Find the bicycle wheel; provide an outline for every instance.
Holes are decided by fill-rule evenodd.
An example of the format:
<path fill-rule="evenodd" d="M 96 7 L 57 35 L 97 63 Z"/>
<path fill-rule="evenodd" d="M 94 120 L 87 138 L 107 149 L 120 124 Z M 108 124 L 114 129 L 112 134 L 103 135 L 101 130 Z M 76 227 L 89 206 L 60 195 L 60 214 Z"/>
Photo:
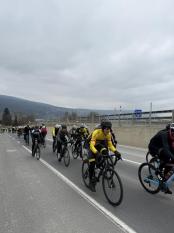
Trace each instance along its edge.
<path fill-rule="evenodd" d="M 82 178 L 85 185 L 85 186 L 89 188 L 89 180 L 90 182 L 89 177 L 89 161 L 88 160 L 84 160 L 82 164 Z"/>
<path fill-rule="evenodd" d="M 109 203 L 114 206 L 117 206 L 121 204 L 123 197 L 123 188 L 121 180 L 119 176 L 115 170 L 109 168 L 105 170 L 102 177 L 102 185 L 105 196 Z"/>
<path fill-rule="evenodd" d="M 72 147 L 72 155 L 74 159 L 78 159 L 76 158 L 78 157 L 77 150 L 75 150 L 75 144 L 72 144 L 71 149 Z"/>
<path fill-rule="evenodd" d="M 35 157 L 36 147 L 35 145 L 32 151 L 32 156 Z"/>
<path fill-rule="evenodd" d="M 41 159 L 40 158 L 40 148 L 37 144 L 36 152 L 35 155 L 37 160 Z"/>
<path fill-rule="evenodd" d="M 79 146 L 77 148 L 77 153 L 78 157 L 82 158 L 82 145 L 80 143 Z"/>
<path fill-rule="evenodd" d="M 155 194 L 159 192 L 161 188 L 161 182 L 159 178 L 158 177 L 158 172 L 156 168 L 151 164 L 147 163 L 142 163 L 144 164 L 141 164 L 138 170 L 138 176 L 141 184 L 146 191 L 152 194 Z"/>
<path fill-rule="evenodd" d="M 68 167 L 70 163 L 70 154 L 68 148 L 66 148 L 64 154 L 64 163 L 66 167 Z"/>
<path fill-rule="evenodd" d="M 158 159 L 154 157 L 155 158 L 153 158 L 148 162 L 151 164 L 157 169 L 159 168 L 160 163 L 159 159 Z"/>

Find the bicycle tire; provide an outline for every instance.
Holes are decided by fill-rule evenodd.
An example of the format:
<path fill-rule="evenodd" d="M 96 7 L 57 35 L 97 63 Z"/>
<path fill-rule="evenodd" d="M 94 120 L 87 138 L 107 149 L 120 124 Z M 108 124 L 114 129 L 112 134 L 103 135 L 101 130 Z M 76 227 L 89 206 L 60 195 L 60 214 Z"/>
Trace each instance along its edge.
<path fill-rule="evenodd" d="M 32 157 L 35 157 L 35 148 L 33 148 L 32 153 Z"/>
<path fill-rule="evenodd" d="M 70 154 L 68 148 L 66 148 L 66 150 L 64 152 L 64 163 L 66 167 L 68 167 L 70 163 Z"/>
<path fill-rule="evenodd" d="M 57 143 L 55 142 L 53 142 L 52 149 L 53 149 L 53 153 L 56 151 L 57 147 Z"/>
<path fill-rule="evenodd" d="M 143 188 L 149 193 L 153 194 L 157 194 L 161 189 L 162 182 L 158 177 L 158 173 L 157 169 L 151 164 L 149 163 L 145 163 L 141 164 L 138 170 L 138 174 L 139 180 Z M 153 184 L 154 183 L 155 188 L 153 189 L 151 188 Z M 145 177 L 143 177 L 143 173 L 145 172 Z M 151 180 L 152 182 L 149 181 Z"/>
<path fill-rule="evenodd" d="M 75 150 L 75 144 L 74 144 L 71 146 L 72 150 L 72 157 L 75 159 L 79 158 L 78 157 L 77 150 Z"/>
<path fill-rule="evenodd" d="M 89 161 L 88 160 L 84 160 L 82 164 L 82 178 L 84 183 L 87 188 L 89 188 Z"/>
<path fill-rule="evenodd" d="M 160 164 L 158 159 L 154 157 L 155 158 L 153 158 L 148 162 L 151 164 L 157 169 L 158 169 Z"/>
<path fill-rule="evenodd" d="M 40 158 L 40 148 L 37 144 L 36 153 L 36 159 L 39 160 Z"/>
<path fill-rule="evenodd" d="M 32 156 L 35 157 L 37 146 L 38 145 L 35 145 L 32 151 Z"/>
<path fill-rule="evenodd" d="M 105 170 L 102 177 L 102 185 L 104 193 L 104 194 L 107 200 L 112 206 L 116 206 L 120 205 L 123 199 L 123 186 L 120 178 L 118 174 L 115 170 L 109 168 Z M 113 192 L 117 193 L 113 195 L 112 194 Z M 109 173 L 109 177 L 108 175 Z"/>

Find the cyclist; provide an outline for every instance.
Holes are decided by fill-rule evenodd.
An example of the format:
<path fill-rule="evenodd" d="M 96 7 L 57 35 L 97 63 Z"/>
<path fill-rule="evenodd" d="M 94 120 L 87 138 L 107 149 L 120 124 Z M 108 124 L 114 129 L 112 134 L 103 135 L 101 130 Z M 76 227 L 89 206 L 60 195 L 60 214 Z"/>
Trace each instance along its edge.
<path fill-rule="evenodd" d="M 17 134 L 19 138 L 22 134 L 22 127 L 20 125 L 17 129 Z"/>
<path fill-rule="evenodd" d="M 41 136 L 42 142 L 42 143 L 45 147 L 45 138 L 47 134 L 47 129 L 45 125 L 46 124 L 42 124 L 41 129 L 40 127 L 41 133 L 42 138 Z"/>
<path fill-rule="evenodd" d="M 110 121 L 102 121 L 101 124 L 101 128 L 97 129 L 95 129 L 92 133 L 91 138 L 89 142 L 89 151 L 88 155 L 89 159 L 89 178 L 90 182 L 89 183 L 89 187 L 92 192 L 93 192 L 97 191 L 95 189 L 96 182 L 94 176 L 95 178 L 95 173 L 94 175 L 96 161 L 100 161 L 102 151 L 105 152 L 104 149 L 105 148 L 108 150 L 112 151 L 117 157 L 119 160 L 121 157 L 121 155 L 116 149 L 112 143 L 111 138 L 111 131 L 112 125 Z"/>
<path fill-rule="evenodd" d="M 63 124 L 59 129 L 59 130 L 57 134 L 57 155 L 60 154 L 60 156 L 58 160 L 60 162 L 61 162 L 62 156 L 60 152 L 61 152 L 61 148 L 64 143 L 66 143 L 69 138 L 69 135 L 67 130 L 67 126 Z"/>
<path fill-rule="evenodd" d="M 168 163 L 174 163 L 174 123 L 172 123 L 164 130 L 160 130 L 157 134 L 152 137 L 148 146 L 149 152 L 152 156 L 158 155 L 156 156 L 158 156 L 160 160 L 160 164 L 159 168 L 161 172 L 164 170 L 164 178 L 168 179 L 167 178 L 168 173 L 171 169 L 171 167 L 165 165 Z M 172 194 L 172 191 L 167 188 L 165 191 L 165 193 Z"/>
<path fill-rule="evenodd" d="M 79 143 L 80 144 L 82 140 L 86 140 L 87 139 L 89 135 L 89 131 L 86 125 L 85 124 L 81 124 L 80 127 L 79 126 L 76 130 L 76 136 L 75 149 L 74 148 L 75 152 Z"/>
<path fill-rule="evenodd" d="M 39 144 L 40 142 L 41 144 L 41 139 L 42 135 L 41 134 L 41 129 L 40 131 L 39 126 L 36 125 L 33 129 L 31 133 L 32 139 L 32 153 L 35 145 L 35 139 L 37 139 Z M 33 153 L 32 154 L 33 156 Z"/>
<path fill-rule="evenodd" d="M 113 145 L 116 147 L 117 143 L 116 137 L 111 127 L 110 131 L 111 135 L 111 140 Z M 97 124 L 94 129 L 101 129 L 101 124 Z"/>
<path fill-rule="evenodd" d="M 55 142 L 56 143 L 57 134 L 59 130 L 59 127 L 60 129 L 61 125 L 57 124 L 53 127 L 52 131 L 53 145 L 53 149 L 54 147 Z"/>
<path fill-rule="evenodd" d="M 75 141 L 77 138 L 77 132 L 76 134 L 77 126 L 75 125 L 74 124 L 70 130 L 69 129 L 69 134 L 73 141 Z"/>
<path fill-rule="evenodd" d="M 28 125 L 27 124 L 24 128 L 24 141 L 29 144 L 29 140 L 30 126 Z"/>

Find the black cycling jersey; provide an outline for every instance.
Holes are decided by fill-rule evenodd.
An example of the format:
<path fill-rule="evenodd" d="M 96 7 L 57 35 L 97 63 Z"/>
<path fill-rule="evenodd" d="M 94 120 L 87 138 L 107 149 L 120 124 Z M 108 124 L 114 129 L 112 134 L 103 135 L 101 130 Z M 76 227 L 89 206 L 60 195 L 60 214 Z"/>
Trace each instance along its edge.
<path fill-rule="evenodd" d="M 170 158 L 174 159 L 174 152 L 169 143 L 169 139 L 168 132 L 167 130 L 162 130 L 160 131 L 153 137 L 152 138 L 150 141 L 149 146 L 148 144 L 149 151 L 152 156 L 156 155 L 160 155 L 159 154 L 160 149 L 163 149 L 167 154 Z"/>

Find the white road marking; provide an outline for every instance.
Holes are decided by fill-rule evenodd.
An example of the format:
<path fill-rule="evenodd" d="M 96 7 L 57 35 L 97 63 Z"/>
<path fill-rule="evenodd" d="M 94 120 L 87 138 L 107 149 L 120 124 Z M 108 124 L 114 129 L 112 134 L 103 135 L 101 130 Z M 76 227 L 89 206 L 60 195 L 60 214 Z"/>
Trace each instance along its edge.
<path fill-rule="evenodd" d="M 15 149 L 7 149 L 6 152 L 15 152 L 17 150 Z"/>
<path fill-rule="evenodd" d="M 135 231 L 125 223 L 114 215 L 103 206 L 100 204 L 95 200 L 87 194 L 81 189 L 66 177 L 61 173 L 58 171 L 44 160 L 42 159 L 40 159 L 41 164 L 42 163 L 48 168 L 56 175 L 62 180 L 76 192 L 89 203 L 93 206 L 98 210 L 106 217 L 115 225 L 120 228 L 123 232 L 128 233 L 136 233 L 136 231 Z M 23 146 L 30 154 L 31 152 L 31 150 L 24 146 Z"/>
<path fill-rule="evenodd" d="M 123 159 L 123 161 L 124 161 L 138 165 L 139 165 L 143 163 L 136 162 L 131 160 Z"/>
<path fill-rule="evenodd" d="M 148 150 L 148 149 L 137 147 L 130 146 L 122 145 L 119 144 L 118 146 L 129 149 L 142 151 L 145 152 L 149 151 Z"/>

